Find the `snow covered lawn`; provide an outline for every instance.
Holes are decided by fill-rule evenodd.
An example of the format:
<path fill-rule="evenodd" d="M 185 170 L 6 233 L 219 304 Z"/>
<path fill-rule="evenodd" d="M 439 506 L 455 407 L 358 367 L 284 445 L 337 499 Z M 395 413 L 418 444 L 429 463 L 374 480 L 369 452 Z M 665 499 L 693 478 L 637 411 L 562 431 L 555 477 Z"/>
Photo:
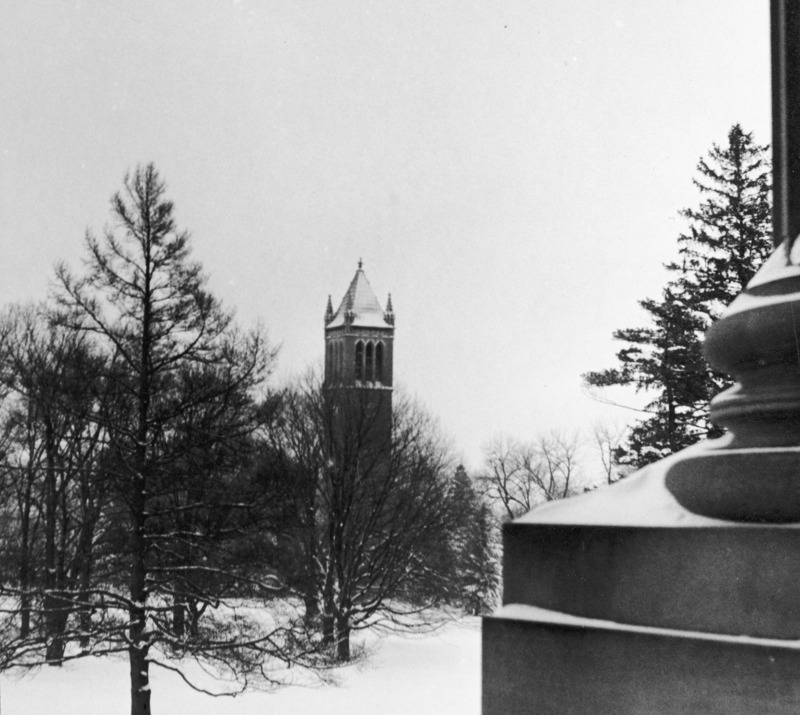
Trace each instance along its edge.
<path fill-rule="evenodd" d="M 194 692 L 175 675 L 159 669 L 151 670 L 153 715 L 177 715 L 200 713 L 204 715 L 365 715 L 401 713 L 448 715 L 478 715 L 480 711 L 480 620 L 474 617 L 450 624 L 431 634 L 416 636 L 391 635 L 367 638 L 367 647 L 372 651 L 366 661 L 337 671 L 338 686 L 286 687 L 272 693 L 252 692 L 233 698 L 214 698 Z M 129 712 L 128 662 L 125 657 L 79 660 L 58 668 L 44 668 L 23 677 L 14 672 L 0 676 L 0 713 L 11 715 L 37 715 L 55 711 L 62 715 L 106 715 Z"/>

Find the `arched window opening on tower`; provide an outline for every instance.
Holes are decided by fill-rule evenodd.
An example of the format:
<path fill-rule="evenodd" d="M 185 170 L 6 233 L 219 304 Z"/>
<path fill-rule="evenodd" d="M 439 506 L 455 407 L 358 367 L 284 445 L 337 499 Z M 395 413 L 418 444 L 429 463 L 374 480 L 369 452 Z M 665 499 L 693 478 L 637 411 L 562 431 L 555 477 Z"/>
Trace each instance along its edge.
<path fill-rule="evenodd" d="M 364 380 L 364 345 L 362 341 L 357 341 L 355 348 L 355 378 L 358 382 Z"/>
<path fill-rule="evenodd" d="M 332 381 L 337 382 L 340 380 L 341 372 L 341 347 L 339 342 L 335 342 L 333 345 L 333 370 Z"/>
<path fill-rule="evenodd" d="M 374 380 L 374 345 L 372 341 L 369 341 L 366 346 L 365 374 L 365 378 L 368 382 Z"/>
<path fill-rule="evenodd" d="M 378 342 L 375 349 L 375 363 L 374 378 L 376 382 L 382 383 L 384 378 L 383 378 L 384 342 Z"/>
<path fill-rule="evenodd" d="M 326 344 L 325 367 L 325 379 L 329 382 L 333 380 L 334 346 L 329 340 Z"/>

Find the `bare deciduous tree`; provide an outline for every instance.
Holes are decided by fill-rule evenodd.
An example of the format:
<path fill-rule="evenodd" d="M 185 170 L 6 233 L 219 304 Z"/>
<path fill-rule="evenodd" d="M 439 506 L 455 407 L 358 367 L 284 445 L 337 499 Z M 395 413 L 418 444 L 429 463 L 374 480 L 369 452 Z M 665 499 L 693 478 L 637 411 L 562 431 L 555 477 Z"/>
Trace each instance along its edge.
<path fill-rule="evenodd" d="M 436 578 L 428 554 L 447 539 L 447 525 L 450 517 L 453 465 L 446 445 L 431 417 L 405 397 L 396 398 L 390 413 L 381 399 L 367 390 L 325 389 L 318 382 L 310 379 L 287 395 L 283 423 L 276 447 L 288 454 L 293 465 L 291 494 L 296 506 L 297 532 L 303 555 L 302 591 L 308 608 L 320 613 L 323 641 L 335 647 L 338 660 L 349 660 L 351 632 L 370 625 L 376 618 L 408 627 L 427 604 L 418 599 L 425 581 Z"/>
<path fill-rule="evenodd" d="M 618 461 L 616 455 L 624 440 L 627 432 L 627 428 L 607 423 L 596 423 L 592 430 L 593 440 L 600 459 L 606 484 L 612 484 L 626 475 L 626 468 L 621 466 Z"/>
<path fill-rule="evenodd" d="M 480 481 L 487 496 L 500 507 L 505 518 L 512 519 L 530 510 L 539 503 L 565 498 L 577 492 L 579 469 L 577 462 L 578 440 L 576 436 L 567 436 L 557 433 L 553 433 L 525 442 L 508 437 L 497 437 L 485 449 L 484 469 L 480 477 Z"/>
<path fill-rule="evenodd" d="M 91 351 L 81 336 L 51 325 L 45 306 L 11 306 L 0 319 L 4 338 L 0 358 L 0 381 L 7 394 L 2 413 L 2 426 L 7 442 L 2 458 L 4 483 L 15 496 L 7 524 L 12 525 L 18 538 L 9 533 L 10 543 L 16 544 L 17 580 L 21 635 L 30 634 L 33 603 L 38 597 L 41 602 L 35 611 L 42 621 L 34 624 L 38 635 L 46 642 L 46 659 L 53 664 L 61 661 L 66 643 L 63 636 L 69 614 L 75 610 L 75 593 L 88 584 L 93 566 L 93 552 L 98 539 L 100 512 L 106 492 L 96 466 L 102 450 L 104 430 L 91 418 L 98 399 L 98 376 L 103 360 Z"/>

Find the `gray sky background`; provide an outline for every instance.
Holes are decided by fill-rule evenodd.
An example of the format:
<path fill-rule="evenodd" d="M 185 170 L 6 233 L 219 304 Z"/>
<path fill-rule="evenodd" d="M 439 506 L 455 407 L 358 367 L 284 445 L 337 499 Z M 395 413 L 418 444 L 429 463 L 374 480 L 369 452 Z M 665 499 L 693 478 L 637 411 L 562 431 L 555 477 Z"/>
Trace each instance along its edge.
<path fill-rule="evenodd" d="M 500 432 L 525 438 L 553 429 L 586 429 L 595 419 L 629 420 L 634 414 L 599 405 L 581 392 L 580 373 L 614 364 L 613 330 L 642 322 L 636 300 L 659 295 L 682 223 L 677 211 L 698 201 L 691 181 L 697 160 L 738 121 L 762 143 L 770 142 L 768 2 L 753 0 L 365 1 L 163 0 L 67 2 L 7 0 L 0 25 L 0 303 L 43 298 L 57 259 L 78 266 L 85 228 L 99 232 L 109 220 L 108 201 L 129 168 L 152 159 L 166 178 L 180 225 L 193 233 L 194 253 L 210 275 L 211 287 L 249 325 L 260 318 L 282 347 L 276 382 L 322 361 L 324 309 L 329 292 L 337 306 L 360 259 L 381 303 L 391 291 L 397 318 L 395 380 L 436 414 L 470 467 L 479 465 L 482 445 Z"/>

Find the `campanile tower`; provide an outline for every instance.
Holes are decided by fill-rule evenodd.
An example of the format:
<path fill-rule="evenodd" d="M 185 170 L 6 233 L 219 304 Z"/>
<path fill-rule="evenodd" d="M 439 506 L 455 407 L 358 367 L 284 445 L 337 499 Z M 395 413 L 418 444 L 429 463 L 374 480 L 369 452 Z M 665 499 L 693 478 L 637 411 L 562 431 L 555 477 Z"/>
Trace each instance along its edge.
<path fill-rule="evenodd" d="M 389 429 L 391 422 L 391 403 L 393 368 L 394 314 L 390 295 L 383 310 L 364 273 L 362 261 L 359 261 L 357 270 L 343 299 L 335 313 L 329 296 L 325 319 L 325 388 L 329 390 L 340 388 L 354 391 L 362 401 L 369 404 L 380 413 L 379 421 Z"/>

